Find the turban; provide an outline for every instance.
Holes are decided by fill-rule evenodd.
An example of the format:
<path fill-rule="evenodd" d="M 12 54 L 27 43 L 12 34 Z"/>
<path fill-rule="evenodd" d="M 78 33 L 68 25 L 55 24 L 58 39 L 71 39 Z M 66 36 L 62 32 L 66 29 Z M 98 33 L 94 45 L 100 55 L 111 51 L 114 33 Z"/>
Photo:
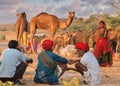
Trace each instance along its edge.
<path fill-rule="evenodd" d="M 49 39 L 47 39 L 43 41 L 42 44 L 42 48 L 46 50 L 52 49 L 53 45 L 53 41 Z"/>
<path fill-rule="evenodd" d="M 89 46 L 81 42 L 77 42 L 79 43 L 76 43 L 75 47 L 77 48 L 75 49 L 85 50 L 83 51 L 88 51 L 89 50 Z"/>

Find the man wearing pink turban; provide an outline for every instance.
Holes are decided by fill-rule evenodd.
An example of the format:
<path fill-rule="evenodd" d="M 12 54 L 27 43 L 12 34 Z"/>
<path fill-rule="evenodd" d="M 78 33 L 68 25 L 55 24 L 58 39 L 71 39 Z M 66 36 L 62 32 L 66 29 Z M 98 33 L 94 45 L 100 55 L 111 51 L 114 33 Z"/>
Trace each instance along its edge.
<path fill-rule="evenodd" d="M 58 63 L 61 64 L 61 65 L 64 71 L 67 67 L 67 65 L 65 65 L 69 62 L 68 61 L 67 59 L 57 55 L 56 54 L 52 52 L 53 42 L 51 39 L 47 39 L 43 41 L 41 45 L 44 50 L 40 53 L 38 55 L 38 63 L 35 76 L 34 77 L 34 81 L 37 83 L 44 83 L 53 84 L 57 84 L 59 83 L 58 78 L 59 78 L 61 74 L 57 74 L 59 73 L 57 69 L 58 67 L 57 63 L 58 65 Z"/>
<path fill-rule="evenodd" d="M 92 52 L 89 51 L 89 49 L 88 45 L 85 44 L 81 42 L 77 42 L 79 43 L 76 43 L 75 47 L 77 50 L 77 52 L 80 58 L 80 60 L 75 60 L 72 62 L 71 60 L 71 64 L 75 63 L 75 69 L 71 69 L 76 71 L 80 73 L 81 73 L 81 74 L 84 78 L 84 83 L 89 84 L 87 85 L 93 86 L 99 83 L 100 83 L 100 70 L 98 62 Z"/>

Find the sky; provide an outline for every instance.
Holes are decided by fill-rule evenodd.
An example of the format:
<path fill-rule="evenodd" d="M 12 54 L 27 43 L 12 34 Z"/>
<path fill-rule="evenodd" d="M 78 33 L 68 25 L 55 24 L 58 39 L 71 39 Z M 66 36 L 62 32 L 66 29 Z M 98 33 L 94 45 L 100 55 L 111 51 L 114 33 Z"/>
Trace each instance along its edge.
<path fill-rule="evenodd" d="M 0 0 L 0 24 L 8 24 L 15 23 L 17 19 L 16 13 L 17 15 L 17 13 L 26 12 L 28 22 L 29 21 L 30 21 L 32 17 L 36 16 L 37 15 L 42 12 L 46 12 L 50 14 L 52 14 L 58 17 L 59 18 L 66 18 L 68 17 L 68 13 L 69 11 L 73 11 L 75 12 L 75 16 L 79 18 L 80 17 L 81 17 L 85 18 L 95 14 L 102 14 L 107 13 L 111 15 L 115 15 L 116 13 L 116 12 L 110 4 L 111 2 L 114 3 L 118 3 L 119 0 Z"/>

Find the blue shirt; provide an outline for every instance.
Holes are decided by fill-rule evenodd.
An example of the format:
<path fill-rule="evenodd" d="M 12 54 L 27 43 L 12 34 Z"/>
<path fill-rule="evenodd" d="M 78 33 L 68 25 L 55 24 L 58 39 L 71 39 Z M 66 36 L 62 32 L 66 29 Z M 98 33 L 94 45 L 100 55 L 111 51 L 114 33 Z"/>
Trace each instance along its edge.
<path fill-rule="evenodd" d="M 5 78 L 5 77 L 8 78 L 12 78 L 14 76 L 16 69 L 16 68 L 18 65 L 18 63 L 23 62 L 25 63 L 27 59 L 28 61 L 29 59 L 29 58 L 23 54 L 23 53 L 16 49 L 7 49 L 3 51 L 0 59 L 0 77 Z"/>
<path fill-rule="evenodd" d="M 56 74 L 55 73 L 55 69 L 46 67 L 39 58 L 41 58 L 40 54 L 39 56 L 38 54 L 38 63 L 35 76 L 34 79 L 34 81 L 38 83 L 43 82 L 53 83 L 57 83 L 58 82 L 58 78 Z M 48 51 L 46 51 L 47 55 L 55 61 L 65 64 L 68 62 L 66 58 L 61 57 L 57 55 L 52 52 Z M 57 67 L 57 64 L 56 65 Z"/>

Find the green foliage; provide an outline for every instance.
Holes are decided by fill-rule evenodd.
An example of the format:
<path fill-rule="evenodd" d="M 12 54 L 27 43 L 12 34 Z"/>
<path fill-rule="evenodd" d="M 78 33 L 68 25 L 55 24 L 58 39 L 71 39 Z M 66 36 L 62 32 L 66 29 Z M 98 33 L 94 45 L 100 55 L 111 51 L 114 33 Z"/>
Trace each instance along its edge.
<path fill-rule="evenodd" d="M 85 23 L 88 24 L 92 22 L 97 21 L 97 18 L 94 16 L 90 16 L 88 19 L 88 21 L 87 19 Z"/>
<path fill-rule="evenodd" d="M 119 18 L 115 17 L 117 18 L 112 18 L 111 21 L 111 26 L 115 28 L 120 25 L 120 18 Z"/>
<path fill-rule="evenodd" d="M 85 28 L 86 30 L 95 29 L 97 28 L 97 22 L 95 21 L 88 23 Z"/>
<path fill-rule="evenodd" d="M 68 31 L 72 31 L 73 32 L 80 29 L 85 30 L 95 30 L 98 26 L 99 19 L 101 19 L 105 21 L 107 28 L 119 29 L 120 31 L 120 15 L 118 15 L 114 17 L 112 17 L 108 14 L 104 14 L 97 16 L 93 15 L 88 18 L 89 19 L 78 18 L 74 20 L 68 28 L 65 29 Z"/>

